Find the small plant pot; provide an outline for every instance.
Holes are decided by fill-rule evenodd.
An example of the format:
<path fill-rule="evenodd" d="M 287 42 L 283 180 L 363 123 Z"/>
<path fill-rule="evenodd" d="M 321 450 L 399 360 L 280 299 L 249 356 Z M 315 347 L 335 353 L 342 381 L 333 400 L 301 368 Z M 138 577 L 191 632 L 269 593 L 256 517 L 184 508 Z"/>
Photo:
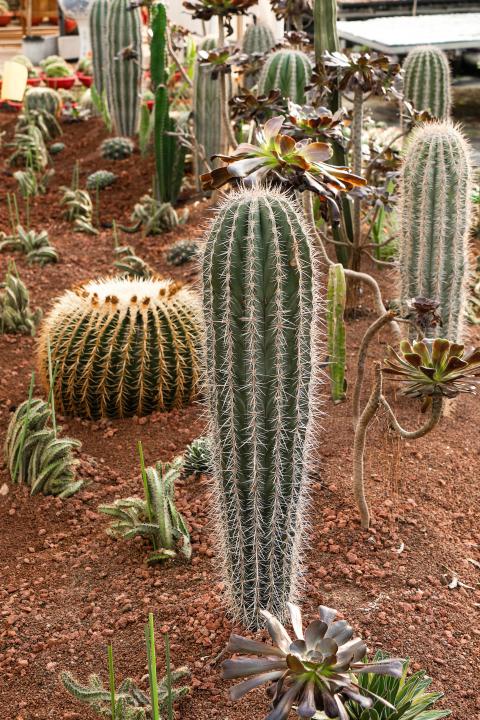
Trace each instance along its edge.
<path fill-rule="evenodd" d="M 93 81 L 93 77 L 89 75 L 86 75 L 80 72 L 76 72 L 76 75 L 81 84 L 87 88 L 91 87 Z"/>
<path fill-rule="evenodd" d="M 70 90 L 74 84 L 76 79 L 75 75 L 70 76 L 66 77 L 47 77 L 45 74 L 41 77 L 48 87 L 56 90 L 61 89 Z"/>
<path fill-rule="evenodd" d="M 27 78 L 27 84 L 34 87 L 39 86 L 42 81 L 42 78 L 40 77 L 31 77 Z"/>
<path fill-rule="evenodd" d="M 13 13 L 12 12 L 8 12 L 1 15 L 0 16 L 0 27 L 4 27 L 8 25 L 11 21 L 13 17 Z"/>

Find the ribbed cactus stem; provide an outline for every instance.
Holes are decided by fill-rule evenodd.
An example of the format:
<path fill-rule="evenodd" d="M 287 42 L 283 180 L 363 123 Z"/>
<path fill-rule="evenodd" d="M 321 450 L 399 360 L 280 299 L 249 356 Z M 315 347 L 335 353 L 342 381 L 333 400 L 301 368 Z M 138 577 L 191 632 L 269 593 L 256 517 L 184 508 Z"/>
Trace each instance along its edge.
<path fill-rule="evenodd" d="M 327 323 L 328 353 L 332 398 L 335 404 L 341 402 L 345 397 L 346 336 L 344 315 L 346 302 L 346 285 L 344 269 L 340 263 L 329 266 L 329 272 L 327 292 Z"/>
<path fill-rule="evenodd" d="M 337 0 L 313 0 L 314 34 L 315 56 L 317 64 L 321 62 L 324 51 L 333 52 L 339 50 L 339 43 L 337 31 Z"/>
<path fill-rule="evenodd" d="M 448 59 L 442 50 L 433 46 L 419 46 L 410 51 L 404 62 L 404 85 L 405 97 L 411 102 L 418 111 L 427 110 L 435 117 L 439 119 L 446 119 L 450 116 L 451 98 L 451 90 L 450 71 Z"/>
<path fill-rule="evenodd" d="M 215 507 L 221 551 L 232 613 L 253 628 L 260 624 L 259 610 L 264 607 L 279 617 L 284 615 L 286 603 L 295 596 L 306 513 L 307 470 L 310 458 L 309 440 L 312 429 L 316 374 L 315 340 L 318 296 L 309 234 L 296 207 L 288 196 L 272 191 L 249 190 L 230 194 L 223 204 L 208 233 L 203 261 L 203 303 L 206 327 L 206 388 L 211 426 L 212 458 L 216 490 Z"/>
<path fill-rule="evenodd" d="M 133 136 L 137 130 L 139 119 L 141 82 L 142 76 L 142 43 L 140 10 L 136 7 L 130 9 L 124 0 L 110 0 L 107 19 L 106 45 L 108 78 L 107 82 L 108 104 L 115 129 L 118 135 L 125 136 Z"/>
<path fill-rule="evenodd" d="M 267 94 L 272 90 L 276 89 L 280 90 L 283 96 L 299 104 L 304 104 L 306 100 L 305 88 L 310 79 L 312 71 L 311 62 L 306 54 L 297 50 L 281 50 L 270 55 L 262 70 L 258 83 L 259 94 Z"/>
<path fill-rule="evenodd" d="M 472 173 L 470 148 L 461 132 L 450 122 L 427 123 L 417 128 L 410 139 L 401 175 L 400 230 L 400 268 L 401 276 L 400 293 L 402 308 L 406 310 L 408 301 L 414 297 L 422 296 L 438 301 L 443 324 L 441 331 L 442 336 L 457 342 L 462 340 L 466 300 L 465 295 L 469 272 L 468 249 L 471 209 L 471 187 Z"/>
<path fill-rule="evenodd" d="M 245 32 L 242 43 L 242 48 L 243 52 L 249 55 L 262 54 L 273 48 L 276 42 L 274 34 L 267 25 L 260 23 L 256 23 L 248 26 Z"/>
<path fill-rule="evenodd" d="M 212 77 L 212 68 L 208 65 L 202 64 L 197 61 L 194 74 L 194 95 L 193 99 L 194 133 L 197 145 L 201 147 L 207 162 L 209 162 L 212 155 L 219 152 L 225 151 L 225 138 L 222 107 L 221 89 L 218 80 Z M 218 46 L 218 41 L 214 38 L 208 38 L 200 45 L 201 49 L 210 50 Z M 196 174 L 198 175 L 207 170 L 205 164 L 200 157 L 202 153 L 197 152 L 196 163 Z"/>
<path fill-rule="evenodd" d="M 105 40 L 107 29 L 107 17 L 109 0 L 93 0 L 90 6 L 89 21 L 90 34 L 92 54 L 93 80 L 96 89 L 100 97 L 106 90 L 107 70 L 106 66 L 107 62 L 107 57 Z"/>

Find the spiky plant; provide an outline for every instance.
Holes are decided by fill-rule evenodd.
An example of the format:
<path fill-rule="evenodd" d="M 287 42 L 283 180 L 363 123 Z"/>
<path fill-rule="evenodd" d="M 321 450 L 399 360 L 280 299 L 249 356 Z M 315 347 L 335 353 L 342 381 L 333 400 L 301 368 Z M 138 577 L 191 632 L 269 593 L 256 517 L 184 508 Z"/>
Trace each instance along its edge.
<path fill-rule="evenodd" d="M 327 293 L 327 331 L 328 353 L 329 372 L 331 380 L 331 392 L 334 403 L 339 403 L 345 399 L 346 387 L 345 371 L 346 367 L 346 334 L 344 317 L 346 302 L 346 283 L 344 270 L 342 264 L 332 264 L 329 269 Z"/>
<path fill-rule="evenodd" d="M 42 312 L 39 308 L 32 313 L 29 302 L 29 294 L 27 288 L 21 280 L 19 276 L 14 263 L 10 263 L 6 274 L 5 281 L 0 284 L 0 334 L 14 334 L 18 333 L 34 335 L 38 325 L 42 316 Z"/>
<path fill-rule="evenodd" d="M 468 245 L 471 216 L 471 194 L 472 170 L 470 149 L 460 130 L 450 123 L 437 122 L 420 126 L 412 133 L 401 174 L 401 199 L 399 211 L 400 227 L 400 295 L 402 310 L 406 312 L 411 298 L 425 297 L 439 302 L 442 321 L 441 333 L 450 339 L 458 342 L 462 340 L 466 305 L 465 294 L 469 270 Z"/>
<path fill-rule="evenodd" d="M 168 232 L 179 225 L 184 223 L 189 215 L 185 213 L 180 217 L 170 203 L 164 203 L 147 194 L 141 197 L 140 202 L 135 204 L 131 219 L 134 224 L 132 228 L 124 228 L 122 225 L 122 229 L 135 232 L 141 227 L 146 235 L 156 235 L 164 232 Z"/>
<path fill-rule="evenodd" d="M 29 167 L 36 172 L 45 169 L 48 163 L 48 153 L 43 136 L 38 127 L 30 124 L 22 131 L 15 132 L 13 143 L 14 151 L 8 160 L 9 164 L 15 166 L 24 166 Z"/>
<path fill-rule="evenodd" d="M 130 246 L 118 246 L 114 251 L 115 260 L 114 265 L 119 275 L 131 278 L 139 278 L 148 279 L 152 278 L 155 274 L 148 264 L 141 258 L 135 254 L 135 250 Z"/>
<path fill-rule="evenodd" d="M 179 266 L 192 260 L 198 257 L 200 249 L 198 243 L 184 240 L 180 240 L 170 247 L 166 254 L 166 260 L 169 265 Z"/>
<path fill-rule="evenodd" d="M 92 0 L 89 13 L 89 24 L 92 53 L 92 60 L 93 80 L 97 93 L 101 98 L 106 92 L 106 87 L 108 75 L 106 66 L 107 60 L 106 45 L 105 41 L 107 29 L 107 17 L 109 0 Z"/>
<path fill-rule="evenodd" d="M 222 118 L 222 101 L 218 79 L 214 77 L 212 68 L 207 64 L 200 63 L 198 59 L 195 65 L 193 84 L 193 110 L 194 132 L 196 143 L 203 151 L 203 158 L 201 153 L 197 152 L 197 159 L 198 173 L 206 171 L 205 161 L 209 162 L 210 158 L 213 154 L 224 150 L 224 132 Z M 200 47 L 206 51 L 212 50 L 217 46 L 216 38 L 205 38 Z"/>
<path fill-rule="evenodd" d="M 312 70 L 312 65 L 307 55 L 301 51 L 287 49 L 276 52 L 269 56 L 263 68 L 258 81 L 258 93 L 264 95 L 273 90 L 280 90 L 283 96 L 301 105 L 305 104 L 306 100 L 305 88 L 310 81 Z"/>
<path fill-rule="evenodd" d="M 211 472 L 212 466 L 212 445 L 209 436 L 200 436 L 194 440 L 187 447 L 183 455 L 182 473 L 186 476 L 194 475 L 198 475 Z"/>
<path fill-rule="evenodd" d="M 379 700 L 375 700 L 371 708 L 365 709 L 358 702 L 348 701 L 345 705 L 350 720 L 416 720 L 440 720 L 451 715 L 451 710 L 437 710 L 433 708 L 436 702 L 443 698 L 443 693 L 429 691 L 432 680 L 423 669 L 409 675 L 410 660 L 406 658 L 403 662 L 403 671 L 401 677 L 393 677 L 364 673 L 359 676 L 358 683 L 362 691 L 387 701 L 392 707 L 387 706 Z M 372 658 L 373 663 L 388 661 L 390 657 L 388 653 L 378 650 Z"/>
<path fill-rule="evenodd" d="M 199 377 L 199 358 L 202 330 L 198 300 L 192 292 L 169 280 L 155 279 L 148 280 L 113 277 L 90 281 L 63 295 L 57 302 L 43 323 L 39 341 L 39 363 L 43 381 L 48 387 L 47 350 L 49 341 L 53 362 L 58 364 L 54 390 L 56 407 L 65 414 L 92 418 L 140 415 L 185 406 L 196 396 Z"/>
<path fill-rule="evenodd" d="M 276 191 L 261 189 L 229 194 L 214 220 L 207 237 L 203 261 L 203 304 L 206 328 L 206 384 L 211 430 L 216 512 L 221 553 L 231 611 L 248 626 L 258 626 L 260 609 L 266 608 L 283 617 L 287 603 L 296 593 L 300 548 L 305 535 L 307 472 L 310 459 L 309 440 L 312 429 L 318 365 L 314 348 L 317 329 L 317 305 L 319 294 L 313 265 L 310 238 L 299 211 L 289 196 Z"/>
<path fill-rule="evenodd" d="M 70 222 L 73 222 L 75 230 L 88 234 L 98 234 L 98 230 L 93 225 L 93 204 L 90 195 L 87 190 L 83 190 L 79 188 L 73 189 L 66 187 L 61 187 L 63 194 L 59 204 L 65 208 L 64 215 Z"/>
<path fill-rule="evenodd" d="M 47 78 L 60 78 L 71 77 L 73 74 L 72 68 L 69 66 L 63 58 L 53 57 L 53 55 L 51 61 L 43 65 L 43 72 Z"/>
<path fill-rule="evenodd" d="M 20 224 L 17 228 L 17 234 L 6 238 L 0 241 L 0 252 L 7 249 L 24 253 L 29 264 L 33 263 L 37 263 L 42 266 L 49 263 L 58 261 L 58 255 L 56 249 L 50 244 L 48 234 L 45 230 L 38 232 L 31 230 L 27 231 Z"/>
<path fill-rule="evenodd" d="M 23 133 L 27 131 L 28 126 L 33 125 L 39 129 L 45 142 L 62 135 L 62 131 L 60 126 L 56 117 L 47 110 L 43 109 L 36 109 L 23 112 L 19 115 L 16 126 L 16 132 Z"/>
<path fill-rule="evenodd" d="M 411 50 L 406 57 L 403 65 L 404 73 L 404 92 L 406 99 L 412 103 L 417 111 L 428 111 L 432 116 L 441 120 L 447 120 L 450 114 L 451 102 L 451 84 L 449 63 L 446 55 L 440 48 L 430 45 L 416 47 Z"/>
<path fill-rule="evenodd" d="M 50 169 L 40 175 L 35 172 L 31 167 L 28 167 L 24 170 L 19 170 L 13 173 L 13 177 L 17 180 L 20 193 L 23 198 L 33 197 L 39 194 L 45 194 L 50 180 L 54 173 L 54 169 Z"/>
<path fill-rule="evenodd" d="M 191 556 L 190 536 L 184 519 L 177 509 L 175 503 L 175 480 L 179 477 L 182 466 L 182 458 L 177 458 L 171 463 L 158 463 L 153 467 L 145 468 L 144 482 L 145 498 L 131 497 L 117 500 L 112 504 L 105 504 L 98 507 L 99 512 L 114 518 L 109 529 L 110 534 L 125 539 L 140 537 L 148 539 L 152 544 L 154 551 L 148 558 L 147 562 L 151 564 L 181 555 L 188 560 Z"/>
<path fill-rule="evenodd" d="M 19 405 L 9 423 L 5 444 L 5 458 L 12 482 L 28 484 L 32 495 L 42 493 L 46 495 L 55 495 L 65 499 L 79 490 L 84 482 L 80 480 L 75 480 L 76 468 L 79 462 L 73 455 L 73 450 L 79 448 L 81 443 L 74 439 L 57 437 L 60 429 L 51 427 L 52 407 L 41 399 L 29 399 Z"/>
<path fill-rule="evenodd" d="M 254 688 L 271 683 L 272 708 L 266 720 L 287 720 L 293 707 L 302 720 L 323 716 L 348 720 L 345 703 L 354 699 L 367 713 L 374 703 L 367 688 L 361 686 L 356 676 L 365 674 L 398 678 L 402 676 L 402 660 L 391 658 L 369 662 L 362 662 L 367 654 L 367 647 L 360 637 L 353 637 L 353 628 L 344 620 L 336 620 L 337 611 L 324 605 L 319 608 L 319 619 L 312 622 L 303 631 L 300 607 L 289 603 L 289 611 L 295 637 L 294 641 L 277 618 L 267 611 L 261 611 L 274 646 L 232 634 L 226 651 L 251 657 L 227 660 L 222 663 L 223 677 L 227 679 L 248 678 L 230 690 L 232 699 L 237 700 Z M 388 700 L 377 698 L 381 708 L 389 706 Z"/>
<path fill-rule="evenodd" d="M 276 42 L 275 36 L 268 26 L 260 22 L 249 24 L 244 34 L 242 42 L 242 48 L 243 52 L 249 55 L 262 54 L 270 50 L 275 46 Z"/>
<path fill-rule="evenodd" d="M 60 94 L 56 90 L 45 87 L 32 87 L 26 90 L 23 102 L 23 105 L 27 113 L 34 110 L 41 111 L 46 111 L 55 117 L 57 117 L 60 113 L 62 103 Z"/>
<path fill-rule="evenodd" d="M 110 0 L 108 7 L 106 25 L 106 59 L 105 66 L 108 76 L 106 86 L 108 101 L 108 106 L 116 133 L 121 136 L 133 137 L 138 129 L 142 72 L 142 42 L 140 10 L 138 6 L 130 6 L 123 0 Z"/>
<path fill-rule="evenodd" d="M 117 180 L 117 175 L 109 171 L 103 170 L 98 170 L 88 176 L 86 182 L 86 186 L 87 190 L 94 190 L 98 189 L 100 190 L 110 186 Z"/>
<path fill-rule="evenodd" d="M 132 155 L 134 148 L 134 143 L 127 137 L 116 137 L 112 138 L 108 138 L 101 143 L 100 150 L 102 157 L 112 160 L 119 160 L 128 158 Z"/>

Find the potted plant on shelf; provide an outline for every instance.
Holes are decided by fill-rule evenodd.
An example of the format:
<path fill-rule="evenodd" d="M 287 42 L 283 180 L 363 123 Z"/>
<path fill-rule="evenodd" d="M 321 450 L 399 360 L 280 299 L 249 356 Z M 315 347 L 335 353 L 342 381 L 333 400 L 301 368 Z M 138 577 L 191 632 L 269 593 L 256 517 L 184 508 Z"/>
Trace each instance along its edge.
<path fill-rule="evenodd" d="M 83 85 L 88 88 L 91 86 L 93 79 L 92 59 L 88 56 L 80 59 L 77 66 L 76 76 Z"/>
<path fill-rule="evenodd" d="M 13 57 L 12 61 L 23 65 L 26 67 L 28 72 L 27 83 L 30 86 L 39 86 L 42 80 L 38 71 L 34 66 L 29 58 L 24 55 L 20 54 Z"/>
<path fill-rule="evenodd" d="M 55 89 L 62 89 L 69 90 L 74 84 L 76 78 L 72 70 L 65 60 L 59 56 L 55 55 L 51 55 L 41 62 L 41 66 L 43 71 L 42 78 L 49 87 Z"/>
<path fill-rule="evenodd" d="M 0 27 L 4 27 L 8 25 L 13 18 L 13 14 L 10 9 L 10 7 L 7 0 L 0 0 Z"/>

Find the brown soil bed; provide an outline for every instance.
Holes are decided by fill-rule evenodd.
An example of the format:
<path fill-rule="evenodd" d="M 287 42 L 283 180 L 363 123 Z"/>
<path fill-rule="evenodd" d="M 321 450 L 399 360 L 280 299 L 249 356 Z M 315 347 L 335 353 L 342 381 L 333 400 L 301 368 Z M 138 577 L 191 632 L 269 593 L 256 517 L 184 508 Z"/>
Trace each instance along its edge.
<path fill-rule="evenodd" d="M 107 520 L 96 513 L 97 504 L 140 492 L 136 441 L 142 439 L 148 463 L 171 459 L 204 429 L 200 405 L 184 410 L 124 421 L 93 422 L 67 419 L 62 424 L 65 432 L 82 441 L 81 470 L 89 485 L 70 501 L 28 496 L 27 488 L 12 486 L 4 466 L 0 464 L 0 488 L 6 482 L 7 494 L 0 494 L 1 617 L 0 636 L 0 701 L 5 716 L 14 720 L 89 720 L 96 716 L 68 696 L 57 680 L 60 671 L 67 668 L 84 681 L 92 671 L 106 676 L 106 645 L 113 640 L 118 680 L 128 675 L 138 680 L 146 673 L 143 626 L 149 610 L 155 613 L 161 659 L 160 630 L 170 632 L 174 664 L 187 664 L 193 672 L 192 694 L 176 708 L 181 720 L 263 718 L 268 704 L 261 690 L 234 705 L 228 698 L 228 685 L 220 680 L 216 659 L 233 627 L 225 614 L 210 521 L 211 491 L 207 477 L 178 484 L 178 507 L 188 520 L 193 540 L 192 564 L 169 563 L 149 569 L 145 563 L 147 548 L 140 542 L 117 542 L 105 534 Z M 480 560 L 480 451 L 477 428 L 480 420 L 477 398 L 460 399 L 437 431 L 416 442 L 400 442 L 390 434 L 383 417 L 371 429 L 365 476 L 374 518 L 371 531 L 361 531 L 351 491 L 351 402 L 333 406 L 326 391 L 322 427 L 317 442 L 318 471 L 313 478 L 309 542 L 306 558 L 302 605 L 308 618 L 312 618 L 319 603 L 334 606 L 350 620 L 371 646 L 414 658 L 413 668 L 426 667 L 456 718 L 480 718 L 480 699 L 477 690 L 480 659 L 480 570 L 467 559 Z M 72 284 L 111 271 L 113 240 L 109 229 L 94 237 L 76 234 L 60 215 L 58 186 L 69 183 L 74 161 L 80 159 L 81 178 L 99 168 L 112 169 L 121 177 L 115 185 L 101 193 L 101 218 L 126 222 L 134 204 L 151 184 L 152 160 L 137 156 L 114 164 L 100 159 L 96 149 L 105 134 L 98 121 L 65 126 L 65 151 L 54 160 L 56 174 L 47 195 L 37 198 L 31 209 L 32 228 L 47 229 L 62 258 L 59 264 L 40 269 L 15 256 L 21 276 L 30 290 L 32 305 L 47 311 L 53 299 Z M 30 375 L 35 365 L 35 339 L 22 336 L 0 336 L 0 442 L 13 409 L 26 398 Z M 190 218 L 186 226 L 160 237 L 124 236 L 158 272 L 192 283 L 198 277 L 192 263 L 174 269 L 165 264 L 164 251 L 176 238 L 199 238 L 210 213 L 209 204 L 189 202 Z M 1 170 L 0 228 L 8 231 L 5 193 L 17 188 L 5 160 L 9 149 L 4 149 Z M 373 316 L 371 312 L 348 324 L 350 377 L 361 336 Z M 420 421 L 418 409 L 397 398 L 400 417 L 410 426 Z M 441 578 L 456 575 L 470 588 L 449 589 Z M 389 298 L 394 296 L 394 279 L 384 272 L 379 276 Z M 389 337 L 386 331 L 371 353 L 381 358 Z M 0 124 L 11 135 L 13 118 L 3 115 Z M 1 254 L 0 276 L 4 276 L 9 255 Z"/>

